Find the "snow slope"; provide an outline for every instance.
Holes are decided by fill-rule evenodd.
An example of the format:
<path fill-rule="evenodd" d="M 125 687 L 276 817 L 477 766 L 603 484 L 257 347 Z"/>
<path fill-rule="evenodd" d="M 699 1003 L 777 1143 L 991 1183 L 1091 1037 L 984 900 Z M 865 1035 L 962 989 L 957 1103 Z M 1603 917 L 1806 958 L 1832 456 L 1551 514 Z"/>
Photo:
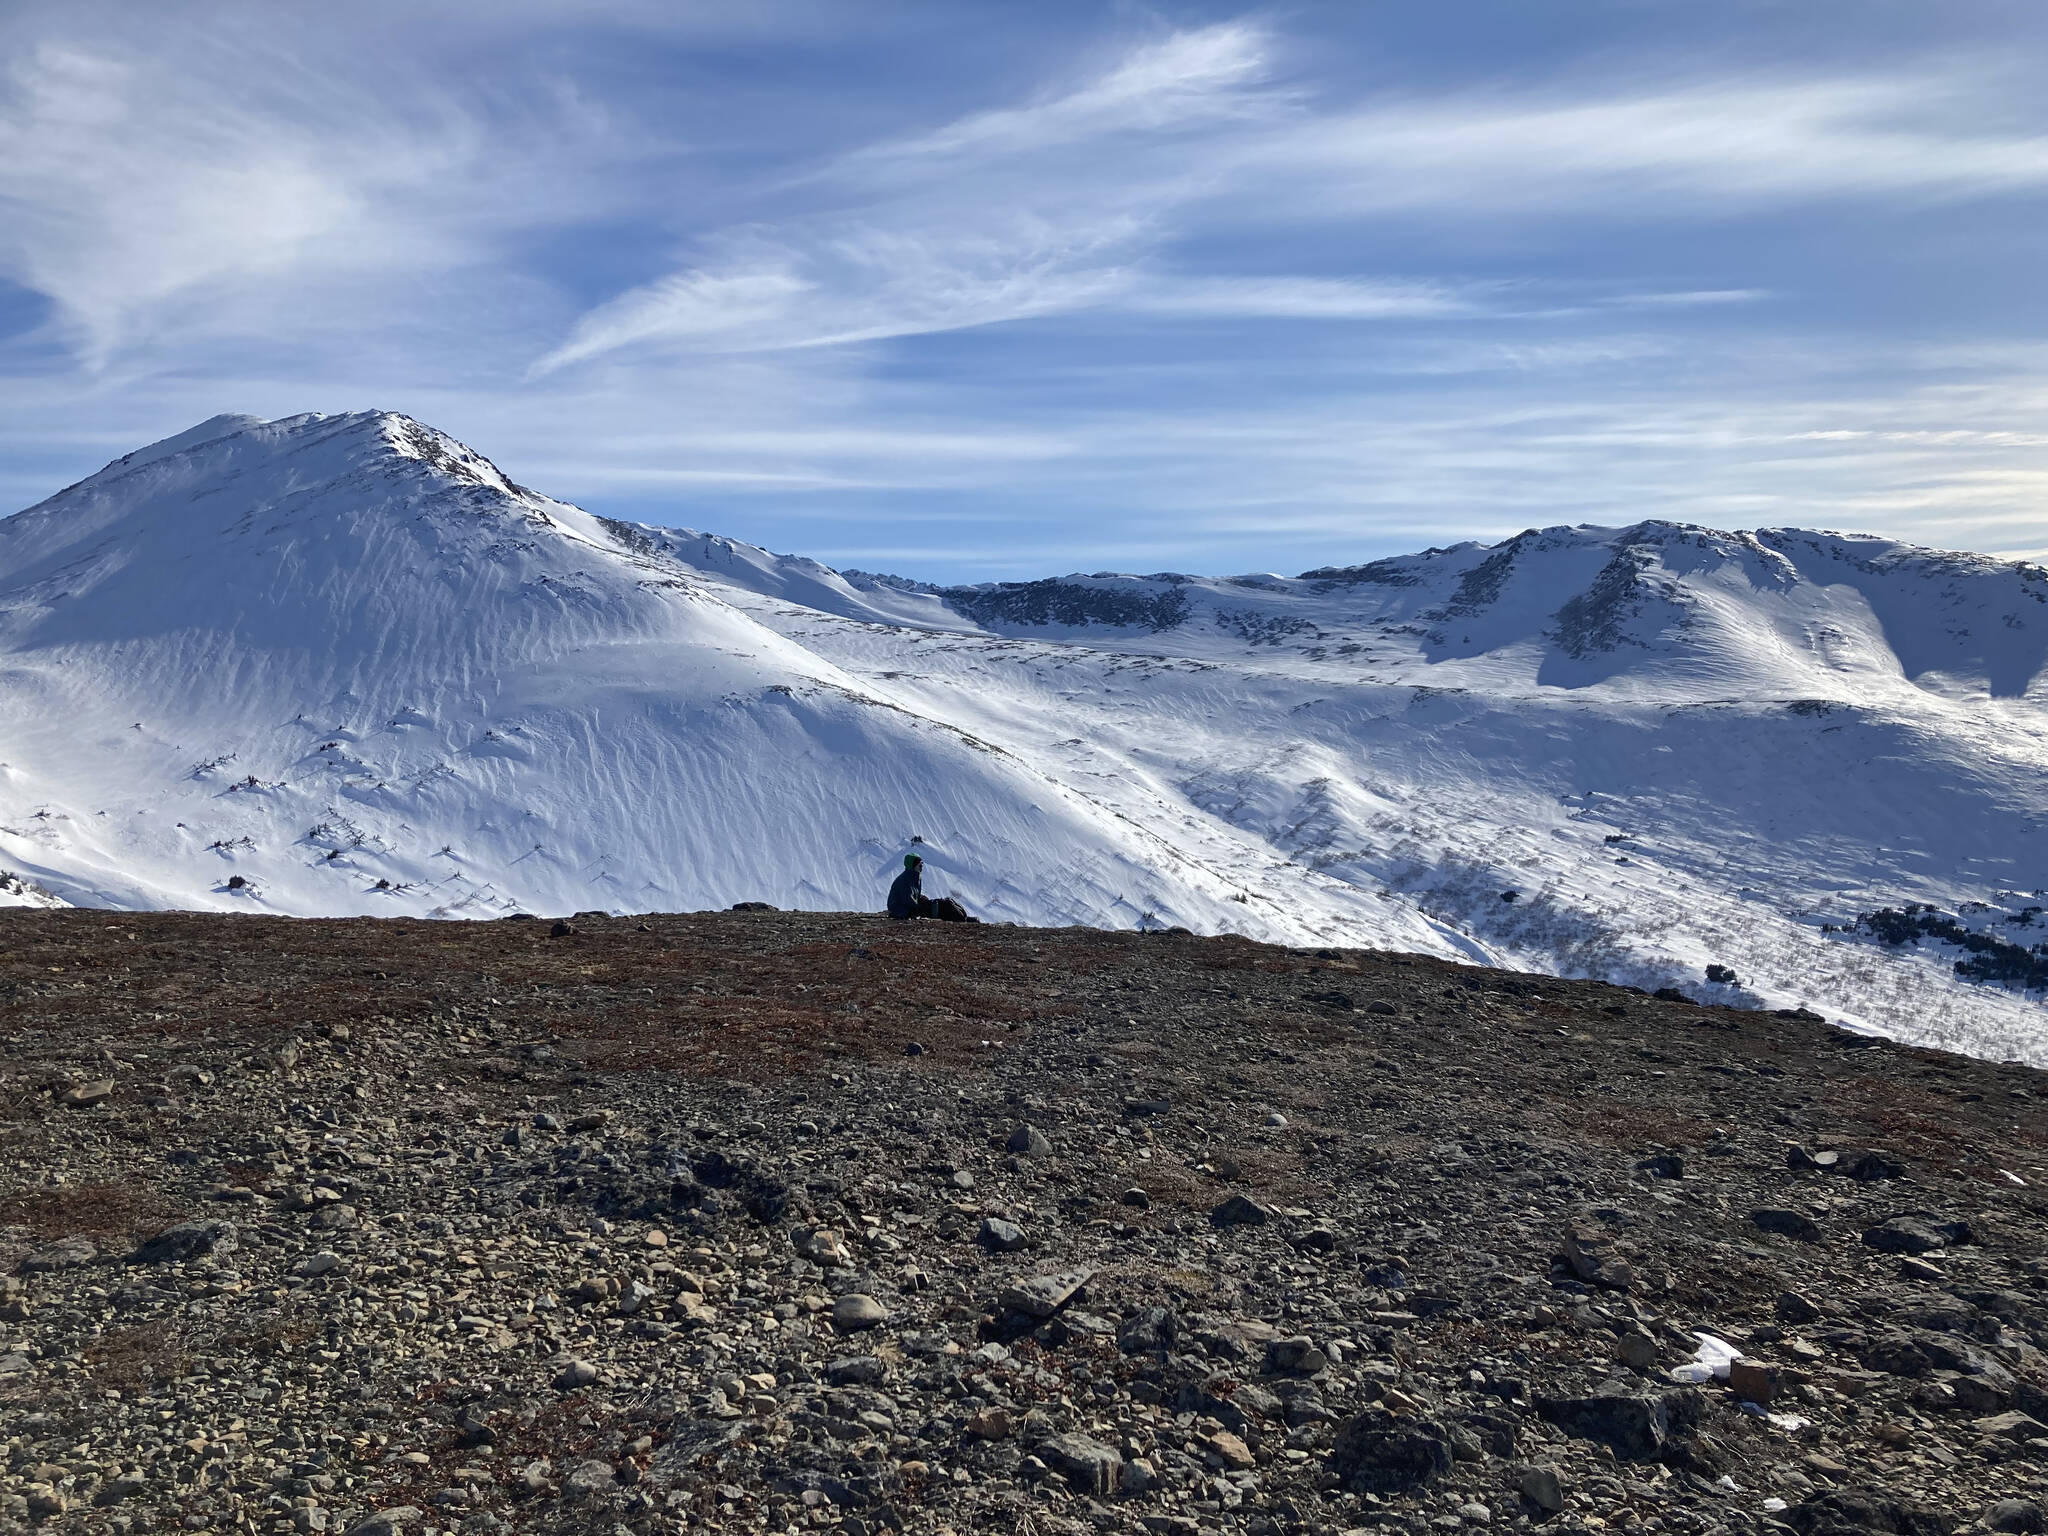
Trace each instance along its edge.
<path fill-rule="evenodd" d="M 0 862 L 72 902 L 334 913 L 462 914 L 721 905 L 747 898 L 805 907 L 873 907 L 914 835 L 942 880 L 991 916 L 1045 922 L 1161 916 L 1214 928 L 1238 916 L 1237 888 L 1161 839 L 946 721 L 915 712 L 750 617 L 694 572 L 650 552 L 644 538 L 514 485 L 463 447 L 405 418 L 370 415 L 217 420 L 137 454 L 0 526 Z M 1420 946 L 1436 942 L 1430 923 L 1387 899 L 1338 887 L 1332 900 Z"/>
<path fill-rule="evenodd" d="M 948 590 L 831 569 L 706 534 L 604 521 L 511 484 L 483 458 L 402 416 L 217 419 L 131 457 L 0 526 L 0 865 L 75 903 L 445 915 L 728 905 L 872 908 L 913 835 L 945 888 L 993 918 L 1232 930 L 1291 943 L 1384 945 L 1771 1006 L 1810 1005 L 1852 1027 L 2048 1062 L 2040 999 L 1957 979 L 1939 946 L 1887 946 L 1849 926 L 1876 907 L 1999 901 L 2048 883 L 2048 571 L 1866 538 L 1785 530 L 1729 534 L 1671 524 L 1555 529 L 1293 578 L 1096 575 Z M 1740 984 L 1705 984 L 1706 964 L 1731 966 Z"/>

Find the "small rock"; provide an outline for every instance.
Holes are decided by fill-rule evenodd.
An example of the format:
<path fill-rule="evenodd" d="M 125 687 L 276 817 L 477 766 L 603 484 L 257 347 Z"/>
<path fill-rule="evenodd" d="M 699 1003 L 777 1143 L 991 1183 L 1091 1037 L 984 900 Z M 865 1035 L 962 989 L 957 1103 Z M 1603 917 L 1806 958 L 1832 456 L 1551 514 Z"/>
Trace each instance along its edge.
<path fill-rule="evenodd" d="M 833 1319 L 836 1326 L 845 1331 L 857 1331 L 875 1327 L 887 1321 L 888 1312 L 873 1296 L 862 1293 L 850 1293 L 839 1298 L 833 1308 Z"/>
<path fill-rule="evenodd" d="M 1171 1350 L 1178 1342 L 1181 1334 L 1181 1322 L 1177 1314 L 1166 1307 L 1147 1306 L 1129 1318 L 1118 1332 L 1117 1339 L 1120 1350 L 1128 1354 L 1161 1353 Z"/>
<path fill-rule="evenodd" d="M 1256 1465 L 1256 1458 L 1244 1441 L 1237 1435 L 1228 1431 L 1220 1431 L 1207 1436 L 1201 1443 L 1204 1452 L 1217 1465 L 1233 1471 L 1249 1470 Z"/>
<path fill-rule="evenodd" d="M 1887 1333 L 1865 1343 L 1857 1350 L 1857 1357 L 1864 1368 L 1892 1375 L 1917 1378 L 1925 1375 L 1933 1367 L 1929 1355 L 1909 1334 Z"/>
<path fill-rule="evenodd" d="M 1615 1350 L 1616 1358 L 1638 1373 L 1649 1374 L 1655 1371 L 1659 1360 L 1659 1350 L 1654 1340 L 1645 1333 L 1632 1331 L 1624 1334 L 1618 1339 Z"/>
<path fill-rule="evenodd" d="M 1816 1222 L 1802 1212 L 1787 1208 L 1762 1207 L 1752 1210 L 1750 1217 L 1752 1224 L 1762 1230 L 1790 1237 L 1800 1241 L 1815 1242 L 1821 1239 L 1822 1231 Z"/>
<path fill-rule="evenodd" d="M 232 1251 L 237 1245 L 239 1229 L 231 1222 L 202 1220 L 177 1224 L 159 1233 L 142 1244 L 133 1255 L 136 1262 L 154 1264 L 188 1261 L 193 1258 Z"/>
<path fill-rule="evenodd" d="M 1037 1456 L 1052 1470 L 1062 1476 L 1075 1491 L 1084 1495 L 1102 1497 L 1114 1494 L 1119 1488 L 1123 1466 L 1121 1457 L 1114 1449 L 1084 1435 L 1072 1433 L 1053 1436 L 1035 1447 Z"/>
<path fill-rule="evenodd" d="M 1777 1382 L 1777 1372 L 1775 1368 L 1753 1360 L 1739 1358 L 1731 1363 L 1728 1384 L 1731 1391 L 1738 1400 L 1766 1407 L 1773 1399 Z"/>
<path fill-rule="evenodd" d="M 91 1264 L 98 1256 L 97 1246 L 86 1238 L 74 1236 L 64 1238 L 32 1250 L 22 1259 L 21 1268 L 24 1273 L 47 1273 Z"/>
<path fill-rule="evenodd" d="M 1483 1525 L 1490 1523 L 1491 1511 L 1488 1506 L 1475 1501 L 1462 1504 L 1458 1511 L 1460 1517 L 1468 1524 Z"/>
<path fill-rule="evenodd" d="M 2011 1406 L 2012 1396 L 2009 1381 L 1987 1376 L 1959 1375 L 1947 1385 L 1955 1405 L 1963 1411 L 1979 1415 L 1995 1414 Z"/>
<path fill-rule="evenodd" d="M 1156 1098 L 1130 1098 L 1123 1101 L 1121 1112 L 1125 1118 L 1139 1118 L 1163 1116 L 1169 1114 L 1171 1110 L 1170 1101 Z"/>
<path fill-rule="evenodd" d="M 375 1511 L 348 1529 L 346 1536 L 398 1536 L 406 1527 L 419 1521 L 423 1516 L 418 1506 L 398 1505 Z"/>
<path fill-rule="evenodd" d="M 56 1102 L 67 1108 L 88 1108 L 99 1104 L 112 1097 L 116 1085 L 114 1079 L 108 1078 L 71 1086 L 60 1093 Z"/>
<path fill-rule="evenodd" d="M 1270 1213 L 1262 1206 L 1240 1192 L 1232 1195 L 1214 1208 L 1210 1214 L 1211 1221 L 1218 1226 L 1239 1225 L 1262 1225 L 1270 1220 Z"/>
<path fill-rule="evenodd" d="M 94 1496 L 93 1503 L 98 1507 L 110 1507 L 146 1491 L 149 1485 L 146 1479 L 138 1474 L 130 1473 L 117 1477 L 100 1488 Z"/>
<path fill-rule="evenodd" d="M 1399 1016 L 1399 1010 L 1395 1004 L 1383 999 L 1374 999 L 1364 1004 L 1364 1011 L 1377 1016 L 1394 1017 Z"/>
<path fill-rule="evenodd" d="M 1823 1314 L 1821 1309 L 1806 1297 L 1794 1291 L 1784 1291 L 1776 1298 L 1775 1307 L 1776 1314 L 1781 1320 L 1798 1325 L 1817 1321 Z"/>
<path fill-rule="evenodd" d="M 566 1500 L 580 1500 L 593 1498 L 609 1493 L 616 1481 L 616 1473 L 611 1465 L 602 1460 L 588 1459 L 578 1464 L 562 1481 L 562 1494 Z"/>
<path fill-rule="evenodd" d="M 1612 1238 L 1600 1223 L 1579 1217 L 1567 1223 L 1562 1239 L 1565 1256 L 1573 1272 L 1582 1283 L 1618 1290 L 1630 1289 L 1634 1279 L 1631 1268 L 1615 1249 Z"/>
<path fill-rule="evenodd" d="M 2020 1498 L 2009 1498 L 1997 1501 L 1986 1508 L 1983 1514 L 1983 1523 L 1991 1530 L 2016 1536 L 2037 1536 L 2048 1531 L 2048 1516 L 2039 1502 Z"/>
<path fill-rule="evenodd" d="M 1816 1536 L 1861 1536 L 1865 1533 L 1895 1533 L 1899 1536 L 1947 1536 L 1959 1523 L 1948 1514 L 1910 1502 L 1891 1493 L 1865 1488 L 1826 1491 L 1810 1495 L 1778 1516 L 1778 1520 L 1796 1530 Z"/>
<path fill-rule="evenodd" d="M 1006 1149 L 1010 1154 L 1040 1160 L 1053 1154 L 1053 1144 L 1037 1128 L 1027 1124 L 1020 1124 L 1008 1138 Z"/>
<path fill-rule="evenodd" d="M 557 1391 L 573 1391 L 590 1385 L 598 1379 L 599 1371 L 595 1364 L 583 1359 L 570 1359 L 554 1378 L 553 1385 Z"/>
<path fill-rule="evenodd" d="M 999 1298 L 1000 1304 L 1007 1309 L 1037 1320 L 1050 1318 L 1073 1299 L 1094 1275 L 1092 1269 L 1076 1269 L 1057 1273 L 1035 1276 L 1005 1287 Z"/>
<path fill-rule="evenodd" d="M 1360 1492 L 1380 1494 L 1407 1492 L 1436 1481 L 1451 1470 L 1454 1458 L 1449 1436 L 1442 1427 L 1423 1417 L 1402 1417 L 1375 1407 L 1347 1421 L 1338 1432 L 1329 1457 L 1329 1469 L 1344 1484 Z"/>
<path fill-rule="evenodd" d="M 2048 1426 L 2020 1411 L 2008 1411 L 1974 1420 L 1971 1428 L 1982 1438 L 2021 1441 L 2048 1437 Z"/>
<path fill-rule="evenodd" d="M 1970 1243 L 1973 1235 L 1967 1222 L 1960 1220 L 1944 1220 L 1925 1212 L 1911 1212 L 1894 1216 L 1864 1231 L 1861 1242 L 1880 1252 L 1918 1255 L 1950 1246 Z"/>
<path fill-rule="evenodd" d="M 852 1255 L 838 1233 L 829 1229 L 800 1229 L 796 1236 L 794 1246 L 800 1256 L 826 1267 L 849 1267 L 852 1263 Z"/>
<path fill-rule="evenodd" d="M 879 1386 L 890 1375 L 887 1361 L 872 1355 L 851 1355 L 836 1358 L 828 1362 L 825 1368 L 827 1382 L 835 1386 Z"/>
<path fill-rule="evenodd" d="M 1282 1113 L 1276 1110 L 1268 1113 L 1264 1121 L 1264 1125 L 1269 1128 L 1287 1128 L 1290 1123 L 1287 1117 Z"/>
<path fill-rule="evenodd" d="M 619 1294 L 615 1310 L 622 1316 L 633 1316 L 658 1294 L 656 1290 L 638 1279 L 629 1281 Z"/>
<path fill-rule="evenodd" d="M 53 1516 L 65 1513 L 68 1507 L 68 1502 L 65 1496 L 48 1483 L 36 1482 L 28 1485 L 24 1491 L 25 1501 L 31 1514 L 41 1516 Z"/>
<path fill-rule="evenodd" d="M 1151 1200 L 1149 1193 L 1141 1187 L 1134 1186 L 1124 1190 L 1119 1197 L 1119 1202 L 1124 1205 L 1140 1209 L 1150 1208 Z"/>
<path fill-rule="evenodd" d="M 1008 1439 L 1014 1432 L 1014 1420 L 1009 1412 L 996 1408 L 985 1408 L 974 1413 L 965 1423 L 964 1432 L 973 1438 L 992 1441 Z"/>
<path fill-rule="evenodd" d="M 1043 1321 L 1067 1305 L 1096 1274 L 1093 1270 L 1064 1270 L 1058 1274 L 1034 1274 L 1030 1280 L 1021 1280 L 1006 1287 L 997 1300 L 1010 1311 Z"/>
<path fill-rule="evenodd" d="M 1674 1393 L 1646 1397 L 1620 1391 L 1573 1398 L 1537 1397 L 1535 1406 L 1539 1415 L 1574 1437 L 1603 1443 L 1624 1460 L 1648 1459 L 1662 1451 L 1674 1433 L 1697 1412 L 1696 1396 Z"/>
<path fill-rule="evenodd" d="M 990 1216 L 983 1219 L 978 1234 L 978 1242 L 995 1252 L 1010 1252 L 1023 1247 L 1027 1239 L 1024 1230 L 1014 1223 L 999 1217 Z"/>
<path fill-rule="evenodd" d="M 1532 1465 L 1520 1469 L 1517 1475 L 1517 1487 L 1521 1497 L 1546 1514 L 1556 1514 L 1564 1508 L 1565 1502 L 1563 1490 L 1558 1473 L 1553 1467 L 1545 1465 Z"/>
<path fill-rule="evenodd" d="M 1269 1341 L 1266 1347 L 1265 1366 L 1267 1373 L 1313 1375 L 1328 1368 L 1329 1358 L 1308 1336 L 1294 1336 Z"/>
<path fill-rule="evenodd" d="M 1858 1182 L 1879 1182 L 1899 1179 L 1905 1175 L 1906 1170 L 1903 1164 L 1875 1150 L 1867 1149 L 1852 1154 L 1839 1163 L 1836 1171 Z"/>

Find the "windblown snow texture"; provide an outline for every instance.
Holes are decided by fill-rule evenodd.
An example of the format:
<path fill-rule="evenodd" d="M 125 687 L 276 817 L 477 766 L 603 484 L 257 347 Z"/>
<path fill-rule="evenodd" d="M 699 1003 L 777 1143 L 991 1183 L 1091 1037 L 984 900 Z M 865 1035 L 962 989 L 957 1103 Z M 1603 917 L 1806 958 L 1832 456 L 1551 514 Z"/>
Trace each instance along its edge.
<path fill-rule="evenodd" d="M 604 520 L 516 485 L 471 450 L 404 416 L 216 417 L 0 523 L 0 861 L 0 902 L 486 917 L 521 911 L 689 909 L 759 899 L 784 907 L 876 909 L 910 840 L 921 837 L 931 886 L 995 920 L 1228 930 L 1294 944 L 1389 946 L 1769 1006 L 1807 1005 L 1849 1025 L 1987 1054 L 2048 1061 L 2040 996 L 1960 977 L 1942 943 L 1887 944 L 1856 919 L 1905 904 L 2021 910 L 2048 875 L 2048 570 L 1872 538 L 1790 530 L 1726 533 L 1666 523 L 1549 529 L 1293 578 L 1095 575 L 950 589 L 830 568 L 707 534 Z"/>

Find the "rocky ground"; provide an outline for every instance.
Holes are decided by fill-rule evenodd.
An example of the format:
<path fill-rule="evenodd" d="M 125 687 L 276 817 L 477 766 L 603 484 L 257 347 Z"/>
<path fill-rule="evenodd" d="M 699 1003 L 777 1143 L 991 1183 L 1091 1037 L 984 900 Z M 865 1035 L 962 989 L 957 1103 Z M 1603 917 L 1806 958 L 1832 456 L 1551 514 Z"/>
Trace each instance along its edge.
<path fill-rule="evenodd" d="M 455 924 L 16 911 L 0 919 L 0 1439 L 0 1530 L 497 1531 L 1450 1531 L 1483 1526 L 1681 1532 L 2042 1531 L 2048 1433 L 2048 1075 L 1854 1039 L 1808 1016 L 1734 1013 L 1617 990 L 1372 953 L 1281 950 L 1233 940 L 764 913 Z M 1741 1352 L 1725 1379 L 1678 1383 L 1704 1331 Z"/>

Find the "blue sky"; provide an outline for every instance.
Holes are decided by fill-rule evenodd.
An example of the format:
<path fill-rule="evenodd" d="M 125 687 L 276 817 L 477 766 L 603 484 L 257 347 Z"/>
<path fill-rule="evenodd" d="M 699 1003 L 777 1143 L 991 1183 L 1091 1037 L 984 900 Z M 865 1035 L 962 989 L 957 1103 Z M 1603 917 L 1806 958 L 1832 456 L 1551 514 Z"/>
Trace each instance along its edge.
<path fill-rule="evenodd" d="M 842 564 L 969 581 L 1076 569 L 1295 570 L 1544 525 L 1664 517 L 1725 527 L 1832 526 L 2013 555 L 2048 551 L 2048 91 L 2048 10 L 2034 2 L 1567 0 L 1281 6 L 605 0 L 326 6 L 16 0 L 0 10 L 0 508 L 26 505 L 120 453 L 222 411 L 400 409 L 460 436 L 526 483 L 609 514 L 711 529 Z"/>

